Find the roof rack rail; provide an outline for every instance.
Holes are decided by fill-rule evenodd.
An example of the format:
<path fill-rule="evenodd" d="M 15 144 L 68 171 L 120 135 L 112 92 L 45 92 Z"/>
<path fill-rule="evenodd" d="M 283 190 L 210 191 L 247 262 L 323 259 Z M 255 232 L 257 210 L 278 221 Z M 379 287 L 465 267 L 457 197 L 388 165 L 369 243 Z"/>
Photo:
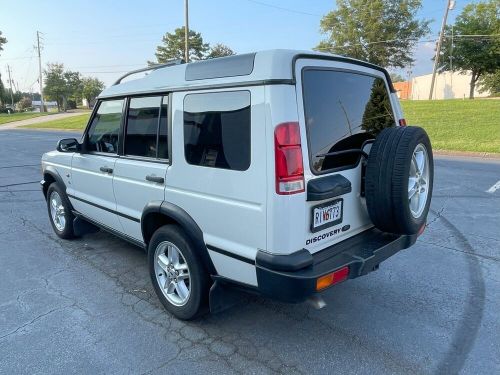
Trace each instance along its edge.
<path fill-rule="evenodd" d="M 121 83 L 122 80 L 127 77 L 134 74 L 148 71 L 152 70 L 152 71 L 166 67 L 177 65 L 186 63 L 184 59 L 174 59 L 166 62 L 167 63 L 159 64 L 151 65 L 151 66 L 131 71 L 123 75 L 119 78 L 113 83 L 113 86 Z"/>

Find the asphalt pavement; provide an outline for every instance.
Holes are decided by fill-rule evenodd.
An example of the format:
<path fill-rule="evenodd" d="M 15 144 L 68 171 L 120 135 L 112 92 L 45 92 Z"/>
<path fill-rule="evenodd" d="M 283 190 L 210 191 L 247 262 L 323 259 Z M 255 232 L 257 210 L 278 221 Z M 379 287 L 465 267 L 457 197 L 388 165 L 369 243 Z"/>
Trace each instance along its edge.
<path fill-rule="evenodd" d="M 225 373 L 398 374 L 499 374 L 500 369 L 500 190 L 486 192 L 500 180 L 500 161 L 468 158 L 438 157 L 435 162 L 435 187 L 428 227 L 416 245 L 385 261 L 376 272 L 331 288 L 323 294 L 327 307 L 317 311 L 307 304 L 289 305 L 255 296 L 244 296 L 238 305 L 220 314 L 206 316 L 194 322 L 180 322 L 167 313 L 157 299 L 150 284 L 145 252 L 104 232 L 95 233 L 73 241 L 60 240 L 51 229 L 43 196 L 39 187 L 41 153 L 55 148 L 56 139 L 71 136 L 68 132 L 60 133 L 10 130 L 0 132 L 0 374 L 163 373 L 190 374 Z"/>

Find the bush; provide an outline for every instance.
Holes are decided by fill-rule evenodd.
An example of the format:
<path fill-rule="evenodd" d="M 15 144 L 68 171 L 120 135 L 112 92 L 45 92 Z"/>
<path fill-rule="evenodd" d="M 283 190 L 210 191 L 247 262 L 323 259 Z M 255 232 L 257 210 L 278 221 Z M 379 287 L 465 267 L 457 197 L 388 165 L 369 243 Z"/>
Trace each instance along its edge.
<path fill-rule="evenodd" d="M 76 109 L 77 107 L 76 101 L 74 100 L 68 100 L 67 103 L 67 109 Z"/>
<path fill-rule="evenodd" d="M 17 109 L 20 111 L 22 111 L 32 106 L 32 100 L 28 97 L 23 97 L 17 104 Z"/>

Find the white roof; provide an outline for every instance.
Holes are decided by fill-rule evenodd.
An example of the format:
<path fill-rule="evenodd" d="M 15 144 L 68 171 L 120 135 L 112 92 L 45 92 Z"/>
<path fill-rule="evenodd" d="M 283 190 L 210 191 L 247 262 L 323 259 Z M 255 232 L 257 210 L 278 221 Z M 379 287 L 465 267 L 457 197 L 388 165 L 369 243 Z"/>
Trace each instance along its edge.
<path fill-rule="evenodd" d="M 220 86 L 231 84 L 275 80 L 294 81 L 293 62 L 297 57 L 304 57 L 340 60 L 345 60 L 366 65 L 366 63 L 340 56 L 312 51 L 305 51 L 276 49 L 253 53 L 199 61 L 193 63 L 174 65 L 150 71 L 146 76 L 110 86 L 101 93 L 100 98 L 124 95 L 171 91 L 182 91 L 196 88 Z"/>

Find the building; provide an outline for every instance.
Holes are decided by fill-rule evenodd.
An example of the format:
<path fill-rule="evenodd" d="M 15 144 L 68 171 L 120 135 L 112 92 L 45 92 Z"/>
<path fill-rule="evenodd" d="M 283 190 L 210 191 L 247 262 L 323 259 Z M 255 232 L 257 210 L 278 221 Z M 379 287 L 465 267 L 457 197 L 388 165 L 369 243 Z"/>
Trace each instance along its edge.
<path fill-rule="evenodd" d="M 47 111 L 50 111 L 52 109 L 57 109 L 57 102 L 55 101 L 45 101 L 44 104 L 47 109 Z M 41 107 L 41 101 L 32 101 L 32 106 L 34 109 L 34 110 L 39 112 Z"/>
<path fill-rule="evenodd" d="M 436 75 L 434 88 L 433 99 L 463 99 L 469 97 L 471 73 L 464 74 L 456 72 L 451 72 L 447 71 Z M 425 75 L 414 77 L 410 81 L 393 83 L 400 99 L 425 100 L 429 99 L 430 85 L 431 87 L 432 74 Z M 483 97 L 487 97 L 491 94 L 488 92 L 478 93 L 477 86 L 473 96 L 477 98 Z"/>

